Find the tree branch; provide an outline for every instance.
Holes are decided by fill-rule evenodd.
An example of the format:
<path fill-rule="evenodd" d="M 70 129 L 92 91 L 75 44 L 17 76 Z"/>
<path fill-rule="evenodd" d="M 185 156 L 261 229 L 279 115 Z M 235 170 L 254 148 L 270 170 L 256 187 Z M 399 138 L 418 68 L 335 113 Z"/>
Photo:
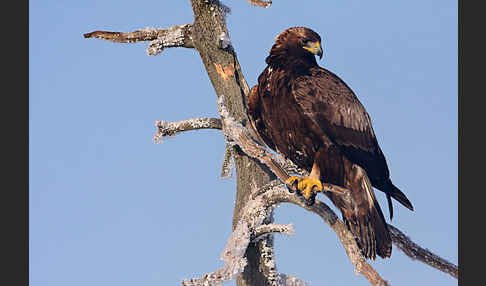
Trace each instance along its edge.
<path fill-rule="evenodd" d="M 259 196 L 266 204 L 265 207 L 285 202 L 294 204 L 299 206 L 320 216 L 334 231 L 337 235 L 347 254 L 355 268 L 355 273 L 360 273 L 373 285 L 388 285 L 387 281 L 383 279 L 363 257 L 357 245 L 353 235 L 349 231 L 346 226 L 326 204 L 317 200 L 312 206 L 308 206 L 304 200 L 290 193 L 284 185 L 282 185 L 271 190 L 266 192 Z"/>
<path fill-rule="evenodd" d="M 217 118 L 193 118 L 185 120 L 171 122 L 167 122 L 162 120 L 158 120 L 154 123 L 158 130 L 152 139 L 157 143 L 162 143 L 163 139 L 171 138 L 182 132 L 200 129 L 222 129 L 221 119 Z M 292 162 L 279 154 L 272 154 L 268 153 L 267 156 L 270 156 L 274 163 L 282 168 L 286 173 L 290 174 L 294 173 L 308 175 L 306 171 L 298 167 Z M 228 178 L 231 176 L 230 172 L 233 166 L 234 162 L 231 162 L 232 152 L 234 146 L 227 144 L 225 148 L 225 153 L 223 161 L 223 169 L 221 175 L 224 178 Z"/>
<path fill-rule="evenodd" d="M 95 31 L 84 34 L 84 38 L 96 38 L 119 43 L 134 43 L 142 41 L 151 41 L 147 50 L 147 55 L 156 55 L 163 51 L 166 48 L 176 47 L 195 48 L 192 39 L 192 24 L 185 24 L 183 25 L 177 25 L 169 28 L 163 29 L 146 28 L 142 30 L 137 30 L 133 32 L 121 32 L 99 31 Z"/>
<path fill-rule="evenodd" d="M 313 206 L 307 206 L 303 200 L 292 194 L 282 184 L 258 196 L 247 203 L 242 211 L 242 215 L 235 229 L 231 235 L 221 256 L 222 260 L 225 262 L 225 266 L 211 274 L 207 274 L 202 278 L 187 280 L 183 281 L 183 285 L 204 285 L 204 282 L 221 283 L 232 278 L 239 273 L 236 271 L 242 271 L 247 262 L 244 256 L 247 247 L 252 240 L 252 233 L 256 233 L 279 229 L 273 225 L 264 225 L 264 219 L 272 212 L 274 207 L 280 203 L 286 202 L 295 204 L 319 215 L 336 233 L 346 251 L 348 256 L 355 267 L 356 272 L 360 273 L 369 280 L 372 285 L 389 285 L 366 261 L 361 254 L 352 234 L 348 230 L 344 223 L 338 219 L 334 213 L 327 205 L 320 201 L 316 201 Z M 279 276 L 274 277 L 275 285 L 279 285 L 277 280 Z M 214 279 L 216 276 L 222 279 L 209 281 L 206 279 Z M 200 284 L 189 284 L 189 282 L 194 283 L 202 283 Z M 219 275 L 222 273 L 226 273 L 226 275 Z M 258 190 L 252 190 L 253 193 Z"/>
<path fill-rule="evenodd" d="M 427 249 L 423 248 L 414 242 L 402 232 L 399 229 L 389 224 L 388 225 L 393 243 L 408 256 L 413 260 L 417 260 L 422 262 L 428 265 L 441 271 L 449 274 L 454 278 L 458 279 L 458 267 L 452 263 L 438 256 Z"/>
<path fill-rule="evenodd" d="M 302 175 L 306 175 L 305 171 L 298 169 L 295 165 L 278 154 L 273 155 L 268 153 L 263 146 L 259 146 L 255 140 L 250 140 L 248 130 L 240 124 L 235 122 L 223 111 L 224 109 L 220 102 L 220 108 L 222 111 L 224 120 L 230 122 L 225 125 L 226 135 L 230 137 L 229 142 L 234 145 L 238 146 L 251 157 L 258 159 L 264 163 L 271 162 L 269 166 L 273 171 L 273 165 L 280 166 L 275 172 L 288 172 L 288 170 Z M 458 279 L 458 267 L 428 250 L 421 247 L 408 238 L 404 233 L 392 225 L 388 224 L 393 243 L 408 256 L 412 259 L 420 261 L 452 276 Z M 199 124 L 193 123 L 195 119 L 181 121 L 164 123 L 160 129 L 160 123 L 156 124 L 159 128 L 157 134 L 173 135 L 178 132 L 182 132 L 188 130 L 193 130 L 196 128 L 181 128 L 178 126 L 190 126 L 195 125 L 200 126 Z M 303 200 L 296 196 L 293 196 L 298 205 L 303 207 L 319 215 L 330 223 L 334 223 L 337 217 L 333 211 L 322 202 L 315 202 L 318 204 L 323 204 L 319 211 L 308 209 Z M 275 188 L 283 186 L 281 182 L 276 180 L 256 190 L 252 191 L 250 198 L 253 199 Z M 222 129 L 222 123 L 220 119 L 212 118 L 201 118 L 195 120 L 209 121 L 213 122 L 205 128 Z M 284 182 L 286 173 L 278 177 Z M 329 187 L 335 188 L 338 187 L 330 184 L 325 184 Z M 229 132 L 226 128 L 237 129 Z M 263 224 L 262 229 L 270 227 Z M 266 161 L 261 158 L 267 156 Z M 252 144 L 256 146 L 247 146 Z M 347 229 L 343 223 L 343 227 Z"/>

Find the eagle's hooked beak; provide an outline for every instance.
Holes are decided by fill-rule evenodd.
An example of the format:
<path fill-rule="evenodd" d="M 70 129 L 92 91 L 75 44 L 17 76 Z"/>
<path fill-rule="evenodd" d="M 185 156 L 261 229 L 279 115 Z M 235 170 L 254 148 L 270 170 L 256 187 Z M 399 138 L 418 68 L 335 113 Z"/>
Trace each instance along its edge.
<path fill-rule="evenodd" d="M 322 60 L 323 52 L 321 43 L 317 41 L 318 42 L 308 42 L 303 48 L 309 51 L 315 55 L 318 55 L 320 60 L 321 58 Z"/>

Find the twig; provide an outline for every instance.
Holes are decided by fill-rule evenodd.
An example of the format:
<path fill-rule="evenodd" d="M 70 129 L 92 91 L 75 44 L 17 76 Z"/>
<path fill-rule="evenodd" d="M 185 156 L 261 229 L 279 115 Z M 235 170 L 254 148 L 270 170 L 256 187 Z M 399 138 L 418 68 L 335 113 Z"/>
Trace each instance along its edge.
<path fill-rule="evenodd" d="M 389 224 L 388 225 L 393 243 L 409 257 L 414 260 L 418 260 L 424 263 L 441 271 L 449 274 L 454 278 L 458 279 L 458 266 L 457 266 L 442 258 L 436 255 L 427 249 L 425 249 L 415 243 L 397 228 Z"/>
<path fill-rule="evenodd" d="M 295 232 L 294 228 L 292 224 L 265 224 L 260 226 L 255 229 L 255 236 L 254 234 L 255 239 L 259 238 L 260 236 L 269 234 L 274 233 L 279 233 L 289 235 L 293 234 Z"/>
<path fill-rule="evenodd" d="M 217 118 L 194 118 L 190 119 L 172 122 L 168 122 L 160 120 L 155 121 L 155 126 L 157 127 L 157 131 L 153 138 L 154 142 L 161 143 L 162 139 L 175 136 L 177 133 L 181 132 L 194 130 L 201 129 L 217 129 L 221 130 L 222 127 L 221 120 Z"/>

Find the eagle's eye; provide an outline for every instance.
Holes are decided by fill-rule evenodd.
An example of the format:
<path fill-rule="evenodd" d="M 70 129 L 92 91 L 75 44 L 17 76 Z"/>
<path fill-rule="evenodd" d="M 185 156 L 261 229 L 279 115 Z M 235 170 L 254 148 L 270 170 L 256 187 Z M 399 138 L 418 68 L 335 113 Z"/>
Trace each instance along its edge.
<path fill-rule="evenodd" d="M 305 45 L 310 41 L 308 39 L 302 38 L 301 40 L 304 45 Z"/>

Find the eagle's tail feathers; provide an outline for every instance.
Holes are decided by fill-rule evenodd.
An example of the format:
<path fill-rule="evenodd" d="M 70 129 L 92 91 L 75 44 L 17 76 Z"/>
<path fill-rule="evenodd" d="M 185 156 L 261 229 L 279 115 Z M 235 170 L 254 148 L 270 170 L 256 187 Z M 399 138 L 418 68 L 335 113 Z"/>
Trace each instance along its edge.
<path fill-rule="evenodd" d="M 376 182 L 377 185 L 375 187 L 382 191 L 386 194 L 388 205 L 390 217 L 390 221 L 393 217 L 393 207 L 391 198 L 393 198 L 401 204 L 412 211 L 414 210 L 414 208 L 412 204 L 408 199 L 404 193 L 392 183 L 392 182 L 388 177 L 388 179 Z"/>
<path fill-rule="evenodd" d="M 404 206 L 412 211 L 414 210 L 413 206 L 404 193 L 393 184 L 390 179 L 386 193 L 390 212 L 390 219 L 392 219 L 393 215 L 393 210 L 392 208 L 390 196 L 392 197 Z"/>

